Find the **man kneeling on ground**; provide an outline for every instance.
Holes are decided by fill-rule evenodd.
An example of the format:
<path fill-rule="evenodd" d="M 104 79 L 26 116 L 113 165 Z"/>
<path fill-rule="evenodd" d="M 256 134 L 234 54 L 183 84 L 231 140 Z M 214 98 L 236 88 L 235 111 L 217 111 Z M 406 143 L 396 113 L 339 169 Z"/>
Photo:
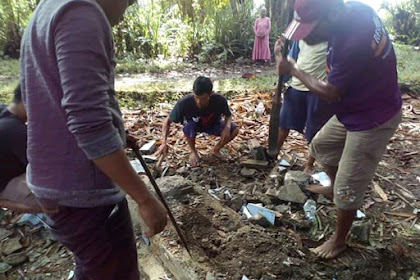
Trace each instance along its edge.
<path fill-rule="evenodd" d="M 190 163 L 192 166 L 196 166 L 200 159 L 198 152 L 195 146 L 195 140 L 198 132 L 204 132 L 212 135 L 221 137 L 219 142 L 213 149 L 212 153 L 215 157 L 220 155 L 220 150 L 237 136 L 239 129 L 232 121 L 232 116 L 226 98 L 213 92 L 213 85 L 210 79 L 206 77 L 200 76 L 195 81 L 193 87 L 193 94 L 189 94 L 178 101 L 170 114 L 163 123 L 162 132 L 162 144 L 156 154 L 159 156 L 166 156 L 168 149 L 167 140 L 172 122 L 184 124 L 183 130 L 189 146 L 191 150 Z M 220 120 L 222 115 L 224 116 L 224 121 Z"/>
<path fill-rule="evenodd" d="M 13 102 L 8 106 L 4 104 L 0 104 L 0 206 L 12 210 L 22 212 L 38 213 L 42 212 L 41 208 L 38 204 L 35 197 L 29 189 L 26 183 L 26 175 L 25 171 L 28 162 L 26 154 L 27 142 L 27 128 L 25 124 L 27 117 L 26 112 L 22 100 L 20 85 L 18 85 L 14 91 Z"/>

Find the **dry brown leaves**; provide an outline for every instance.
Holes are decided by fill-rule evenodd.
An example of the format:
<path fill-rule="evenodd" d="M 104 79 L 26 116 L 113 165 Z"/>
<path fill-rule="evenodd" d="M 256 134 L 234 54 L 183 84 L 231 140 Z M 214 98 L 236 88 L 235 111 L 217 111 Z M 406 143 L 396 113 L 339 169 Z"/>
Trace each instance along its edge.
<path fill-rule="evenodd" d="M 268 137 L 269 127 L 269 109 L 271 106 L 271 95 L 268 93 L 256 93 L 252 94 L 245 94 L 234 97 L 229 102 L 233 115 L 233 120 L 240 128 L 240 132 L 238 136 L 221 151 L 225 154 L 228 154 L 229 158 L 238 159 L 248 154 L 251 149 L 261 145 L 266 146 Z M 131 134 L 139 139 L 139 146 L 151 140 L 156 140 L 158 145 L 160 144 L 162 123 L 169 113 L 171 108 L 167 105 L 158 110 L 127 110 L 123 112 L 126 127 Z M 168 141 L 171 148 L 168 159 L 172 168 L 177 168 L 186 164 L 189 154 L 189 150 L 180 124 L 172 125 Z M 211 136 L 204 134 L 198 134 L 196 145 L 201 155 L 209 154 L 219 140 L 217 137 Z M 285 153 L 293 151 L 306 149 L 306 142 L 303 138 L 297 139 L 292 138 L 285 147 Z M 266 110 L 263 114 L 256 114 L 255 109 L 259 102 L 263 102 Z M 301 154 L 302 158 L 305 152 L 304 150 Z"/>

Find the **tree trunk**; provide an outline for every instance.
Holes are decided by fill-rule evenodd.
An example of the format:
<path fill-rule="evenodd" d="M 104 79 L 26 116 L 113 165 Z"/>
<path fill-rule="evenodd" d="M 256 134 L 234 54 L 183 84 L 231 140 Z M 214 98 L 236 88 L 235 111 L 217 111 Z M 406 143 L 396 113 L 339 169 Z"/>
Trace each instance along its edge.
<path fill-rule="evenodd" d="M 230 0 L 230 3 L 233 15 L 236 16 L 238 11 L 237 8 L 237 0 Z"/>
<path fill-rule="evenodd" d="M 282 6 L 280 18 L 279 27 L 281 30 L 285 29 L 289 23 L 293 18 L 294 10 L 294 6 L 295 0 L 286 0 L 282 3 L 283 5 Z"/>
<path fill-rule="evenodd" d="M 272 13 L 271 8 L 271 0 L 265 0 L 265 6 L 267 10 L 267 16 L 270 17 L 271 17 L 271 11 Z"/>

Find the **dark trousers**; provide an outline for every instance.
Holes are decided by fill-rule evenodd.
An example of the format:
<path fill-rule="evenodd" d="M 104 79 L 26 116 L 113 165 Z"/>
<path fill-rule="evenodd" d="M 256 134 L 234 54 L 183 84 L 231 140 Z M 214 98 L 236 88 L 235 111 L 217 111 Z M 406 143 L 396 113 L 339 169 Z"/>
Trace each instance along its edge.
<path fill-rule="evenodd" d="M 75 272 L 75 280 L 137 280 L 140 278 L 139 274 L 136 245 L 132 225 L 131 219 L 126 199 L 118 204 L 113 205 L 90 208 L 61 207 L 58 213 L 49 216 L 48 224 L 51 226 L 51 232 L 53 236 L 73 253 L 76 265 Z"/>

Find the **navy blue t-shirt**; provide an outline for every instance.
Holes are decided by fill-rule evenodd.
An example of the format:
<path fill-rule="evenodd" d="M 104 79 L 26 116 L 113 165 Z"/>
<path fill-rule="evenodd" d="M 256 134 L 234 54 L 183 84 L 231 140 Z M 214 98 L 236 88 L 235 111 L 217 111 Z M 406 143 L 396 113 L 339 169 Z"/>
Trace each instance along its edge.
<path fill-rule="evenodd" d="M 221 114 L 228 118 L 232 115 L 227 102 L 226 98 L 222 95 L 216 94 L 211 95 L 209 103 L 206 108 L 199 109 L 196 104 L 194 98 L 194 94 L 188 94 L 178 101 L 172 110 L 169 116 L 172 122 L 178 123 L 182 123 L 185 121 L 194 121 L 199 125 L 205 127 L 210 127 L 217 123 L 221 120 Z"/>
<path fill-rule="evenodd" d="M 10 180 L 24 173 L 26 169 L 27 161 L 26 151 L 27 145 L 27 128 L 24 122 L 15 115 L 8 111 L 6 105 L 0 103 L 0 191 L 2 191 Z"/>

